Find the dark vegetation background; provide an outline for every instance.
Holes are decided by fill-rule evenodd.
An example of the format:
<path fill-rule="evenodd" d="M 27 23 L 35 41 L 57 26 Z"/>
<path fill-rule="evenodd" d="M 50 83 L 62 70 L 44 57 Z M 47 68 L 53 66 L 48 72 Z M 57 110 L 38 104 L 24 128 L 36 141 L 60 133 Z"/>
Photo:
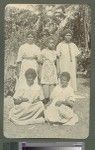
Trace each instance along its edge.
<path fill-rule="evenodd" d="M 78 59 L 77 66 L 77 71 L 84 75 L 82 76 L 89 77 L 90 75 L 90 62 L 91 42 L 91 34 L 90 36 L 91 24 L 91 16 L 89 7 L 85 5 L 78 5 L 78 9 L 74 12 L 74 7 L 76 7 L 76 5 L 70 5 L 66 4 L 62 5 L 33 5 L 29 4 L 31 5 L 26 5 L 26 7 L 18 7 L 18 5 L 7 5 L 5 9 L 5 96 L 9 94 L 10 95 L 14 93 L 14 90 L 16 82 L 16 61 L 19 47 L 24 43 L 26 42 L 26 38 L 28 33 L 31 33 L 34 37 L 35 43 L 42 49 L 45 47 L 49 38 L 53 38 L 56 49 L 57 44 L 63 40 L 64 30 L 70 28 L 73 32 L 73 41 L 79 48 L 81 52 L 81 54 Z M 68 18 L 64 27 L 60 27 L 61 22 Z M 70 16 L 71 13 L 74 14 Z"/>

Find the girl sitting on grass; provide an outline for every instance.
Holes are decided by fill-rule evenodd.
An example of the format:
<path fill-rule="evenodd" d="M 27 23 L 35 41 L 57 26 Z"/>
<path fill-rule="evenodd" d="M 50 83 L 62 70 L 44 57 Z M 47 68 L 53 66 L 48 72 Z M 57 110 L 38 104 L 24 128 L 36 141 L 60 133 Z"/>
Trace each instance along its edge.
<path fill-rule="evenodd" d="M 18 88 L 15 93 L 13 97 L 14 103 L 14 107 L 10 110 L 9 119 L 14 123 L 20 125 L 32 124 L 39 123 L 43 123 L 44 121 L 43 114 L 44 108 L 44 104 L 43 106 L 42 100 L 44 99 L 43 94 L 43 92 L 41 88 L 38 84 L 34 82 L 36 78 L 37 75 L 35 70 L 30 68 L 31 69 L 29 69 L 25 72 L 26 86 L 22 84 L 22 88 Z"/>
<path fill-rule="evenodd" d="M 56 86 L 51 94 L 50 99 L 51 99 L 51 103 L 44 112 L 45 116 L 45 118 L 48 122 L 55 123 L 59 123 L 69 125 L 75 125 L 76 122 L 78 122 L 78 116 L 74 113 L 73 109 L 73 105 L 75 100 L 74 97 L 74 93 L 73 89 L 69 86 L 70 76 L 71 75 L 67 72 L 64 72 L 60 74 L 60 84 Z"/>

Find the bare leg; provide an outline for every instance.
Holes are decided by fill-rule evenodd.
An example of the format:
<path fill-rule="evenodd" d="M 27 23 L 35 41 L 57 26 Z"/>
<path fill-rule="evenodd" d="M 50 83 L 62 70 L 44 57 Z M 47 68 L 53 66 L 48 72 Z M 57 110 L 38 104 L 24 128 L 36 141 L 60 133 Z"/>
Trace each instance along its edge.
<path fill-rule="evenodd" d="M 49 87 L 50 89 L 49 85 L 43 85 L 43 90 L 44 96 L 45 98 L 49 98 L 50 94 L 50 90 Z"/>
<path fill-rule="evenodd" d="M 50 96 L 55 86 L 54 84 L 52 85 L 50 85 Z"/>

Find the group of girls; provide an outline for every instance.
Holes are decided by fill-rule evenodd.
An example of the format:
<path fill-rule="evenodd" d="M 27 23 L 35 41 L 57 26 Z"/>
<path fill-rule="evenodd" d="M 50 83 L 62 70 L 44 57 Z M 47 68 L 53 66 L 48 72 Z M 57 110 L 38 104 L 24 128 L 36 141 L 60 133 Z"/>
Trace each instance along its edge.
<path fill-rule="evenodd" d="M 33 36 L 30 33 L 27 38 L 27 43 L 23 44 L 19 49 L 18 53 L 17 62 L 18 78 L 15 90 L 15 93 L 13 97 L 14 102 L 14 106 L 10 111 L 9 117 L 11 121 L 17 124 L 22 125 L 39 123 L 43 123 L 47 122 L 55 124 L 61 124 L 74 125 L 77 121 L 78 123 L 78 116 L 74 113 L 73 108 L 74 102 L 75 100 L 74 93 L 77 89 L 76 76 L 76 57 L 79 53 L 79 51 L 77 47 L 74 43 L 71 42 L 72 35 L 71 31 L 67 30 L 65 34 L 65 40 L 58 44 L 56 50 L 53 49 L 54 45 L 53 40 L 49 40 L 48 45 L 45 49 L 41 50 L 38 46 L 34 44 Z"/>

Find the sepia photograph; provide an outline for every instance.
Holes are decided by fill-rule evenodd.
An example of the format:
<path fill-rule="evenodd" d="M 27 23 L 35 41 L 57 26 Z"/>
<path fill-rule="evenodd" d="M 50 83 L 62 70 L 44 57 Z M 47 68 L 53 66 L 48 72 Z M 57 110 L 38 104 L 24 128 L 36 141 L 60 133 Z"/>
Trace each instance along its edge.
<path fill-rule="evenodd" d="M 5 138 L 54 138 L 83 139 L 87 138 L 89 135 L 90 97 L 90 75 L 91 69 L 90 65 L 91 53 L 91 10 L 89 6 L 84 4 L 17 4 L 8 4 L 5 8 L 5 28 L 5 46 L 4 69 L 4 98 L 3 131 Z"/>

